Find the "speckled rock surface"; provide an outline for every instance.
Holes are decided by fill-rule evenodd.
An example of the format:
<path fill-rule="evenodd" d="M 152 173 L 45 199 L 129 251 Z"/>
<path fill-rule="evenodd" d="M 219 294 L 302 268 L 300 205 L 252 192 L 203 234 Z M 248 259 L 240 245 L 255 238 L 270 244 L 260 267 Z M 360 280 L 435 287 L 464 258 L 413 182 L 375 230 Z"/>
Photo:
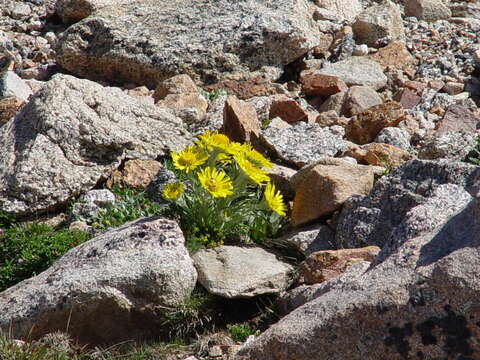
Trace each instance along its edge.
<path fill-rule="evenodd" d="M 150 105 L 123 94 L 119 89 L 104 87 L 90 81 L 77 79 L 66 75 L 57 75 L 15 118 L 0 128 L 0 146 L 3 150 L 0 154 L 0 210 L 22 215 L 45 211 L 64 205 L 72 198 L 94 187 L 100 179 L 105 178 L 127 157 L 154 158 L 171 150 L 183 148 L 190 140 L 190 135 L 183 127 L 182 121 L 154 105 Z"/>
<path fill-rule="evenodd" d="M 475 359 L 480 353 L 480 346 L 476 340 L 480 335 L 477 323 L 480 318 L 480 310 L 475 306 L 466 306 L 474 303 L 479 296 L 480 288 L 475 274 L 480 269 L 480 203 L 475 199 L 465 203 L 462 198 L 461 204 L 449 209 L 448 216 L 433 226 L 418 232 L 409 233 L 402 244 L 389 252 L 387 257 L 373 264 L 363 273 L 332 284 L 327 283 L 324 288 L 317 288 L 317 298 L 296 309 L 239 351 L 234 360 L 254 359 L 275 360 L 299 359 L 338 360 L 344 359 L 361 360 L 390 359 L 394 360 L 409 359 L 424 355 L 439 358 L 460 358 Z M 431 216 L 431 209 L 427 206 L 418 205 L 418 212 L 423 214 L 423 218 Z"/>
<path fill-rule="evenodd" d="M 55 8 L 56 12 L 63 22 L 68 24 L 72 23 L 77 22 L 87 17 L 96 11 L 102 8 L 107 6 L 125 4 L 133 3 L 137 0 L 57 0 L 55 4 Z"/>
<path fill-rule="evenodd" d="M 339 152 L 346 150 L 346 145 L 343 139 L 343 129 L 339 127 L 327 127 L 323 128 L 316 124 L 309 124 L 301 122 L 289 128 L 283 129 L 277 129 L 272 127 L 268 127 L 262 132 L 261 136 L 263 141 L 269 150 L 287 163 L 300 167 L 312 163 L 325 157 L 333 157 Z"/>
<path fill-rule="evenodd" d="M 193 260 L 198 273 L 198 281 L 209 292 L 216 295 L 228 298 L 249 298 L 263 294 L 277 294 L 287 287 L 289 280 L 289 272 L 293 270 L 293 267 L 286 263 L 277 259 L 276 255 L 263 249 L 258 247 L 246 248 L 234 246 L 219 246 L 212 249 L 201 250 L 193 255 Z"/>
<path fill-rule="evenodd" d="M 359 247 L 367 245 L 375 245 L 382 247 L 395 232 L 400 224 L 408 219 L 411 209 L 428 201 L 440 185 L 452 184 L 474 193 L 480 189 L 480 167 L 459 162 L 443 161 L 411 160 L 380 179 L 377 182 L 368 196 L 351 198 L 345 204 L 339 220 L 336 236 L 336 246 L 344 248 Z M 428 221 L 433 222 L 436 217 L 443 218 L 449 207 L 443 208 L 440 203 L 438 211 L 431 211 Z M 450 202 L 460 204 L 461 196 L 452 191 L 450 198 Z"/>
<path fill-rule="evenodd" d="M 158 333 L 163 320 L 161 306 L 174 306 L 189 296 L 195 286 L 197 274 L 184 244 L 183 235 L 176 222 L 162 218 L 142 218 L 94 238 L 70 250 L 47 270 L 0 293 L 0 329 L 11 334 L 13 338 L 36 339 L 50 332 L 68 329 L 69 334 L 82 343 L 96 344 L 104 342 L 116 342 Z"/>
<path fill-rule="evenodd" d="M 145 84 L 154 88 L 158 82 L 177 74 L 189 74 L 195 82 L 211 83 L 222 80 L 252 77 L 250 72 L 259 70 L 264 66 L 280 67 L 293 61 L 318 44 L 320 33 L 312 18 L 313 4 L 305 0 L 283 0 L 274 2 L 262 0 L 248 1 L 192 1 L 172 0 L 162 1 L 148 0 L 128 5 L 113 6 L 102 9 L 83 21 L 69 28 L 60 39 L 57 59 L 62 66 L 77 75 L 95 79 L 104 79 Z"/>

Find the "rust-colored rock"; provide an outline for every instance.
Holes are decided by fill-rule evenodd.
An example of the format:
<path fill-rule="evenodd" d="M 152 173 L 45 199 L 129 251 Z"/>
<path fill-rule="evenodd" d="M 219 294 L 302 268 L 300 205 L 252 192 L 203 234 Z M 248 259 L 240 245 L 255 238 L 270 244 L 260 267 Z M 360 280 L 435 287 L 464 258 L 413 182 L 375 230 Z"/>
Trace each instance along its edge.
<path fill-rule="evenodd" d="M 387 101 L 385 103 L 372 107 L 353 117 L 346 127 L 346 138 L 358 144 L 366 144 L 372 142 L 373 140 L 384 127 L 395 127 L 406 117 L 403 108 L 399 103 L 392 101 Z"/>
<path fill-rule="evenodd" d="M 395 146 L 389 144 L 377 143 L 373 143 L 362 146 L 366 153 L 363 160 L 370 165 L 374 165 L 391 167 L 395 167 L 400 165 L 406 161 L 411 160 L 414 156 L 406 151 Z"/>
<path fill-rule="evenodd" d="M 233 141 L 242 142 L 250 142 L 257 144 L 261 130 L 260 125 L 255 108 L 250 104 L 244 101 L 240 100 L 233 96 L 229 96 L 225 104 L 223 116 L 223 121 L 222 132 L 229 137 Z"/>
<path fill-rule="evenodd" d="M 338 114 L 335 110 L 330 110 L 325 112 L 321 112 L 317 117 L 315 121 L 317 123 L 321 126 L 323 127 L 327 127 L 337 125 L 339 125 L 343 127 L 348 123 L 348 119 L 344 117 L 340 117 Z"/>
<path fill-rule="evenodd" d="M 336 76 L 314 73 L 308 72 L 306 73 L 302 73 L 300 77 L 300 81 L 302 85 L 302 89 L 305 94 L 311 96 L 329 96 L 349 89 L 343 80 Z"/>
<path fill-rule="evenodd" d="M 258 96 L 268 96 L 273 95 L 281 93 L 280 92 L 279 88 L 273 84 L 268 80 L 262 77 L 257 77 L 242 81 L 226 81 L 204 87 L 204 91 L 222 90 L 226 91 L 227 94 L 236 96 L 238 98 L 243 100 Z"/>
<path fill-rule="evenodd" d="M 414 57 L 410 53 L 407 48 L 404 42 L 400 41 L 393 41 L 388 45 L 380 49 L 374 54 L 369 56 L 370 59 L 375 61 L 379 63 L 384 71 L 389 67 L 397 69 L 402 70 L 415 65 L 416 61 Z"/>
<path fill-rule="evenodd" d="M 19 110 L 23 104 L 24 102 L 23 100 L 15 97 L 7 97 L 9 98 L 0 99 L 0 126 L 1 126 L 10 120 Z"/>
<path fill-rule="evenodd" d="M 147 187 L 154 178 L 162 166 L 160 162 L 153 160 L 147 160 L 135 159 L 126 161 L 122 169 L 113 171 L 109 178 L 107 179 L 106 186 L 111 189 L 115 185 L 123 186 L 126 185 L 130 187 L 143 189 Z"/>
<path fill-rule="evenodd" d="M 299 272 L 297 282 L 303 284 L 315 284 L 334 279 L 344 273 L 348 266 L 359 261 L 366 261 L 371 262 L 380 251 L 380 248 L 376 246 L 367 246 L 369 247 L 351 249 L 329 250 L 320 251 L 312 253 L 299 267 Z"/>
<path fill-rule="evenodd" d="M 322 216 L 330 215 L 335 211 L 341 208 L 344 202 L 352 195 L 367 194 L 373 186 L 374 172 L 371 167 L 363 165 L 353 165 L 345 161 L 337 161 L 328 163 L 326 158 L 324 164 L 320 163 L 316 165 L 308 166 L 302 169 L 296 174 L 292 180 L 296 191 L 293 205 L 292 216 L 292 223 L 296 226 L 304 224 L 317 219 Z"/>
<path fill-rule="evenodd" d="M 294 123 L 300 121 L 308 121 L 308 114 L 296 101 L 285 96 L 278 96 L 273 99 L 270 109 L 269 118 L 272 119 L 276 117 L 280 117 L 280 118 L 288 123 Z"/>
<path fill-rule="evenodd" d="M 185 74 L 180 74 L 182 75 L 177 75 L 165 80 L 158 85 L 153 95 L 155 102 L 157 102 L 167 97 L 167 95 L 174 94 L 181 94 L 198 93 L 197 87 L 193 81 L 189 76 Z"/>
<path fill-rule="evenodd" d="M 359 113 L 373 106 L 378 105 L 383 103 L 382 99 L 374 89 L 370 87 L 366 86 L 352 86 L 348 91 L 343 105 L 342 112 L 345 116 L 350 117 Z"/>

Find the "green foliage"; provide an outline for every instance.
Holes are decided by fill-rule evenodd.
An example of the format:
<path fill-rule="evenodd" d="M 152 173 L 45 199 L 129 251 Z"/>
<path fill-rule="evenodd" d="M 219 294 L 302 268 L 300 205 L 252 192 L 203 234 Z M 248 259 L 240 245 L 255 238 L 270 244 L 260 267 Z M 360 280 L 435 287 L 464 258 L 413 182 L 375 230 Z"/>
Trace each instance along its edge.
<path fill-rule="evenodd" d="M 255 334 L 255 330 L 251 328 L 248 324 L 233 324 L 231 325 L 227 325 L 227 329 L 230 336 L 234 341 L 239 342 L 244 342 L 250 335 L 254 335 Z"/>
<path fill-rule="evenodd" d="M 218 305 L 218 298 L 208 293 L 201 287 L 196 287 L 188 299 L 176 307 L 167 309 L 164 314 L 165 320 L 163 324 L 164 328 L 169 329 L 168 336 L 176 338 L 185 338 L 205 331 L 212 327 L 216 314 L 216 309 Z"/>
<path fill-rule="evenodd" d="M 98 218 L 91 225 L 99 229 L 107 229 L 111 227 L 117 227 L 122 225 L 127 222 L 135 220 L 142 217 L 159 216 L 163 215 L 163 208 L 158 204 L 149 200 L 145 193 L 140 190 L 130 188 L 126 186 L 121 187 L 116 185 L 112 188 L 112 192 L 116 195 L 117 200 L 114 204 L 110 205 L 103 209 L 100 209 Z"/>
<path fill-rule="evenodd" d="M 170 202 L 170 209 L 177 217 L 186 236 L 189 249 L 194 250 L 203 246 L 213 247 L 221 244 L 225 241 L 234 242 L 252 242 L 263 243 L 267 237 L 275 236 L 282 225 L 286 209 L 282 195 L 275 188 L 265 170 L 272 167 L 271 162 L 248 144 L 241 144 L 231 141 L 224 135 L 212 131 L 199 136 L 195 146 L 190 146 L 178 152 L 172 153 L 172 161 L 165 165 L 173 168 L 179 181 L 165 185 L 162 194 L 164 198 Z"/>
<path fill-rule="evenodd" d="M 476 142 L 476 146 L 474 150 L 475 155 L 468 158 L 468 162 L 469 162 L 475 165 L 480 166 L 480 137 L 477 137 Z"/>
<path fill-rule="evenodd" d="M 206 91 L 200 88 L 199 91 L 208 101 L 213 101 L 220 97 L 221 96 L 227 95 L 227 93 L 225 90 L 221 89 Z"/>
<path fill-rule="evenodd" d="M 16 219 L 10 214 L 4 211 L 0 211 L 0 229 L 6 228 L 10 228 L 11 227 L 16 223 Z"/>
<path fill-rule="evenodd" d="M 89 235 L 83 232 L 78 231 L 60 230 L 54 230 L 51 226 L 40 224 L 28 224 L 5 229 L 2 235 L 0 235 L 0 292 L 13 285 L 23 280 L 31 277 L 45 270 L 58 258 L 64 254 L 70 249 L 80 244 L 89 239 Z"/>

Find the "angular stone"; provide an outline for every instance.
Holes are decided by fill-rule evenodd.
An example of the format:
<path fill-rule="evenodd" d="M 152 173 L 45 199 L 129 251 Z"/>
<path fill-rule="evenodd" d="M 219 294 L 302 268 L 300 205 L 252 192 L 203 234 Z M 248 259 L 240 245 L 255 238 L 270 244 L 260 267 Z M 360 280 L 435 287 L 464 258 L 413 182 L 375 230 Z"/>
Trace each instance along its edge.
<path fill-rule="evenodd" d="M 173 94 L 167 95 L 164 99 L 157 102 L 156 104 L 157 106 L 177 110 L 191 109 L 195 109 L 197 114 L 197 118 L 201 119 L 205 118 L 208 107 L 208 101 L 200 93 L 196 92 L 197 93 L 191 93 Z"/>
<path fill-rule="evenodd" d="M 269 115 L 270 119 L 274 118 L 279 117 L 283 120 L 288 123 L 295 123 L 301 121 L 308 121 L 308 115 L 306 111 L 293 99 L 288 98 L 284 96 L 273 98 L 270 108 L 270 112 Z"/>
<path fill-rule="evenodd" d="M 443 19 L 448 19 L 452 16 L 451 11 L 445 4 L 442 0 L 405 0 L 405 15 L 415 17 L 421 20 L 430 21 L 435 21 Z"/>
<path fill-rule="evenodd" d="M 158 328 L 164 325 L 163 309 L 178 305 L 190 295 L 196 283 L 197 274 L 186 249 L 182 232 L 175 222 L 162 218 L 142 218 L 105 233 L 70 250 L 47 270 L 0 293 L 0 329 L 8 332 L 17 338 L 32 340 L 54 331 L 66 331 L 79 342 L 89 344 L 110 343 L 158 335 Z"/>
<path fill-rule="evenodd" d="M 375 139 L 374 141 L 378 143 L 382 143 L 392 145 L 401 149 L 406 150 L 411 148 L 410 144 L 411 136 L 409 132 L 403 129 L 398 128 L 394 127 L 389 127 L 382 129 Z"/>
<path fill-rule="evenodd" d="M 359 113 L 373 106 L 382 104 L 383 103 L 382 99 L 375 90 L 367 86 L 353 86 L 348 90 L 342 109 L 342 113 L 347 116 L 350 117 Z"/>
<path fill-rule="evenodd" d="M 398 5 L 388 0 L 369 7 L 362 12 L 356 19 L 352 26 L 357 42 L 373 46 L 378 45 L 378 41 L 382 39 L 387 38 L 394 40 L 403 40 L 405 36 L 401 10 Z"/>
<path fill-rule="evenodd" d="M 315 0 L 316 5 L 323 9 L 329 10 L 336 14 L 339 17 L 348 21 L 352 21 L 356 16 L 362 12 L 362 5 L 360 1 L 356 0 Z"/>
<path fill-rule="evenodd" d="M 404 70 L 415 65 L 417 61 L 411 54 L 408 50 L 404 42 L 400 41 L 392 41 L 386 46 L 381 48 L 374 54 L 367 57 L 374 61 L 378 62 L 384 71 L 388 68 L 391 68 L 400 70 Z"/>
<path fill-rule="evenodd" d="M 374 174 L 370 167 L 362 165 L 338 164 L 340 165 L 320 165 L 309 166 L 302 169 L 297 173 L 292 181 L 295 183 L 295 195 L 291 217 L 292 223 L 296 226 L 307 223 L 322 216 L 330 215 L 335 211 L 340 209 L 345 201 L 353 195 L 367 195 L 373 186 Z M 297 181 L 296 178 L 301 179 Z"/>
<path fill-rule="evenodd" d="M 287 163 L 300 167 L 314 162 L 326 157 L 333 157 L 338 153 L 346 150 L 346 145 L 343 139 L 343 133 L 339 132 L 333 127 L 322 128 L 317 124 L 308 124 L 304 122 L 300 122 L 288 129 L 279 129 L 268 127 L 262 131 L 261 136 L 263 144 L 279 158 Z"/>
<path fill-rule="evenodd" d="M 399 148 L 392 145 L 379 143 L 369 143 L 371 144 L 364 145 L 363 148 L 366 152 L 363 160 L 370 165 L 384 166 L 391 167 L 395 167 L 400 165 L 407 161 L 415 157 L 405 150 Z"/>
<path fill-rule="evenodd" d="M 341 92 L 333 95 L 331 96 L 324 102 L 320 105 L 319 110 L 322 114 L 322 112 L 334 111 L 339 115 L 341 115 L 343 110 L 343 106 L 346 98 L 347 92 L 345 91 L 346 92 Z"/>
<path fill-rule="evenodd" d="M 332 250 L 318 251 L 311 254 L 299 265 L 297 282 L 301 284 L 316 284 L 331 280 L 338 277 L 345 272 L 348 267 L 354 263 L 361 261 L 367 261 L 371 262 L 380 251 L 380 248 L 376 246 L 369 246 L 364 248 L 350 249 Z"/>
<path fill-rule="evenodd" d="M 293 199 L 294 195 L 294 191 L 292 186 L 290 182 L 291 178 L 296 174 L 296 170 L 278 164 L 274 164 L 274 166 L 268 171 L 268 175 L 275 186 L 282 194 L 286 200 Z"/>
<path fill-rule="evenodd" d="M 418 95 L 413 91 L 407 88 L 402 88 L 404 89 L 400 89 L 393 97 L 394 98 L 392 99 L 401 104 L 403 108 L 409 110 L 414 108 L 419 104 L 422 99 L 421 96 Z"/>
<path fill-rule="evenodd" d="M 245 248 L 233 246 L 219 246 L 212 249 L 200 250 L 193 255 L 193 260 L 198 273 L 198 281 L 209 293 L 228 298 L 248 298 L 264 294 L 275 294 L 280 292 L 285 289 L 288 284 L 288 274 L 293 268 L 288 264 L 278 260 L 276 256 L 272 253 L 260 248 Z"/>
<path fill-rule="evenodd" d="M 464 83 L 456 82 L 447 82 L 443 88 L 441 89 L 450 95 L 457 95 L 463 92 L 465 88 L 465 87 Z"/>
<path fill-rule="evenodd" d="M 467 107 L 463 105 L 452 105 L 448 107 L 446 112 L 441 120 L 437 124 L 437 133 L 442 133 L 452 131 L 464 131 L 467 133 L 473 133 L 477 132 L 480 128 L 480 112 L 478 109 L 474 109 Z"/>
<path fill-rule="evenodd" d="M 312 17 L 314 8 L 307 0 L 281 0 L 274 3 L 265 0 L 243 1 L 231 1 L 227 0 L 182 2 L 177 0 L 147 0 L 126 5 L 109 6 L 99 10 L 84 20 L 68 28 L 60 37 L 57 52 L 57 61 L 64 68 L 79 76 L 100 80 L 142 84 L 154 89 L 160 81 L 179 74 L 188 74 L 198 85 L 209 84 L 225 80 L 239 80 L 255 77 L 265 70 L 264 66 L 279 68 L 294 61 L 319 44 L 320 32 Z"/>
<path fill-rule="evenodd" d="M 421 147 L 418 151 L 418 157 L 422 159 L 428 159 L 432 160 L 437 159 L 445 159 L 461 161 L 465 160 L 468 154 L 476 148 L 477 144 L 477 138 L 474 134 L 461 131 L 448 131 L 435 135 L 429 136 L 423 139 L 422 138 Z"/>
<path fill-rule="evenodd" d="M 307 227 L 296 229 L 278 239 L 277 238 L 279 244 L 286 243 L 284 244 L 292 245 L 305 256 L 308 256 L 314 252 L 322 250 L 329 250 L 334 248 L 334 242 L 335 234 L 328 226 L 321 224 L 314 225 L 311 225 Z"/>
<path fill-rule="evenodd" d="M 15 73 L 11 71 L 6 71 L 8 72 L 0 73 L 0 99 L 12 97 L 15 97 L 25 101 L 33 94 L 29 86 Z"/>
<path fill-rule="evenodd" d="M 95 189 L 89 191 L 85 194 L 80 197 L 77 202 L 73 205 L 72 210 L 72 214 L 75 219 L 83 221 L 92 221 L 99 216 L 99 210 L 115 203 L 116 201 L 115 195 L 107 189 Z"/>
<path fill-rule="evenodd" d="M 353 117 L 346 127 L 346 137 L 350 140 L 358 144 L 365 144 L 371 142 L 383 128 L 397 126 L 405 117 L 404 111 L 398 103 L 392 101 L 388 101 L 380 105 L 374 106 Z"/>
<path fill-rule="evenodd" d="M 302 90 L 306 95 L 313 96 L 328 96 L 344 91 L 348 90 L 348 88 L 344 82 L 340 78 L 333 76 L 320 74 L 310 73 L 302 73 L 300 77 L 300 81 L 302 85 Z"/>
<path fill-rule="evenodd" d="M 229 137 L 230 140 L 243 143 L 246 142 L 251 142 L 255 145 L 258 144 L 261 130 L 255 109 L 252 105 L 244 101 L 238 99 L 230 95 L 225 103 L 224 112 L 224 119 L 222 128 L 222 132 Z"/>
<path fill-rule="evenodd" d="M 131 160 L 127 160 L 121 168 L 113 171 L 107 180 L 106 185 L 109 189 L 116 185 L 121 187 L 125 185 L 132 188 L 144 189 L 150 184 L 162 167 L 161 163 L 155 160 L 150 160 L 135 159 Z"/>
<path fill-rule="evenodd" d="M 204 90 L 208 91 L 223 90 L 229 95 L 233 95 L 242 100 L 249 99 L 253 97 L 269 96 L 281 93 L 281 90 L 267 79 L 263 77 L 255 77 L 255 78 L 242 81 L 237 81 L 231 80 L 222 82 L 204 87 Z"/>
<path fill-rule="evenodd" d="M 376 90 L 383 88 L 387 83 L 387 79 L 378 63 L 365 57 L 357 57 L 356 56 L 334 63 L 326 64 L 322 69 L 317 71 L 316 73 L 340 77 L 348 86 L 356 85 L 369 86 Z"/>
<path fill-rule="evenodd" d="M 57 75 L 47 83 L 42 91 L 35 95 L 13 120 L 0 128 L 0 185 L 0 209 L 18 215 L 23 215 L 48 211 L 63 206 L 76 196 L 93 188 L 101 179 L 105 179 L 126 158 L 154 158 L 182 148 L 191 143 L 191 135 L 185 130 L 182 121 L 154 105 L 147 104 L 125 94 L 119 88 L 108 88 L 87 80 L 77 79 L 67 75 Z"/>
<path fill-rule="evenodd" d="M 190 94 L 199 93 L 197 87 L 193 81 L 189 76 L 185 74 L 180 74 L 163 81 L 157 86 L 153 95 L 155 102 L 165 99 L 168 95 L 175 94 Z"/>
<path fill-rule="evenodd" d="M 479 191 L 480 168 L 465 163 L 445 161 L 412 160 L 395 169 L 390 174 L 379 179 L 368 196 L 351 198 L 344 206 L 340 217 L 336 235 L 336 246 L 344 248 L 360 247 L 370 245 L 383 246 L 401 223 L 408 215 L 410 210 L 416 206 L 426 202 L 432 197 L 438 187 L 445 184 L 452 184 L 463 188 L 472 193 Z M 447 207 L 437 212 L 430 212 L 430 221 L 436 221 L 435 219 L 443 216 Z M 455 195 L 452 190 L 451 201 L 455 201 Z"/>
<path fill-rule="evenodd" d="M 55 8 L 56 14 L 58 14 L 64 23 L 69 24 L 77 22 L 89 16 L 94 12 L 104 7 L 112 5 L 117 5 L 133 3 L 136 0 L 58 0 L 55 4 Z"/>

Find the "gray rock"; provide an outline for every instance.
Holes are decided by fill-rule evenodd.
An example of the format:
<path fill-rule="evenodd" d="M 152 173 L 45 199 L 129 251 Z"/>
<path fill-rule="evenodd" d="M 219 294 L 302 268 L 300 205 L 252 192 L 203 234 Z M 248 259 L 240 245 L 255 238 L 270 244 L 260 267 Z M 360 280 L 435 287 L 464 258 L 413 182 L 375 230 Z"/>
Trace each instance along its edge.
<path fill-rule="evenodd" d="M 157 173 L 154 178 L 146 188 L 146 193 L 150 200 L 160 203 L 168 203 L 164 198 L 163 200 L 162 193 L 164 188 L 166 184 L 171 183 L 178 181 L 178 180 L 174 172 L 170 170 L 163 166 L 162 166 Z"/>
<path fill-rule="evenodd" d="M 382 248 L 391 236 L 405 219 L 411 209 L 428 201 L 440 185 L 447 184 L 453 184 L 461 187 L 473 194 L 480 190 L 479 185 L 475 183 L 480 175 L 480 168 L 460 162 L 442 161 L 412 160 L 397 168 L 387 176 L 379 179 L 368 196 L 356 196 L 351 198 L 345 203 L 339 219 L 336 235 L 336 246 L 342 248 L 362 247 L 369 245 L 376 245 Z M 440 208 L 438 212 L 431 212 L 431 221 L 447 209 Z M 454 201 L 456 195 L 452 193 L 451 197 Z"/>
<path fill-rule="evenodd" d="M 422 159 L 428 159 L 432 160 L 437 159 L 464 160 L 471 151 L 475 149 L 477 142 L 477 137 L 473 134 L 463 132 L 450 131 L 428 137 L 423 139 L 421 147 L 418 151 L 418 157 Z"/>
<path fill-rule="evenodd" d="M 94 344 L 119 341 L 157 335 L 165 319 L 162 315 L 166 308 L 178 305 L 190 295 L 196 283 L 197 274 L 185 247 L 182 233 L 176 222 L 162 218 L 142 218 L 101 235 L 70 250 L 47 270 L 0 293 L 0 329 L 20 339 L 36 339 L 50 332 L 68 330 L 69 334 L 82 343 Z"/>
<path fill-rule="evenodd" d="M 405 40 L 405 35 L 401 11 L 399 6 L 388 0 L 369 7 L 358 16 L 352 26 L 357 41 L 372 46 L 376 46 L 380 40 L 387 38 L 390 40 Z"/>
<path fill-rule="evenodd" d="M 362 6 L 361 1 L 357 0 L 315 0 L 315 4 L 321 8 L 325 9 L 330 10 L 337 14 L 340 18 L 348 21 L 352 21 L 362 10 Z"/>
<path fill-rule="evenodd" d="M 292 245 L 305 256 L 307 256 L 314 252 L 322 250 L 330 250 L 334 248 L 335 233 L 326 225 L 318 224 L 303 228 L 297 229 L 292 232 L 287 234 L 276 240 L 280 243 Z"/>
<path fill-rule="evenodd" d="M 320 33 L 313 19 L 314 5 L 305 0 L 282 0 L 273 2 L 264 0 L 244 1 L 214 0 L 202 1 L 148 0 L 127 5 L 111 6 L 99 10 L 83 21 L 72 26 L 66 30 L 60 40 L 57 59 L 62 66 L 76 75 L 97 79 L 144 84 L 153 88 L 162 80 L 178 74 L 187 74 L 197 83 L 212 83 L 230 78 L 248 78 L 255 75 L 251 71 L 259 71 L 264 67 L 280 67 L 290 63 L 303 55 L 320 42 Z"/>
<path fill-rule="evenodd" d="M 190 143 L 190 134 L 184 130 L 182 121 L 154 105 L 146 104 L 124 94 L 120 89 L 103 87 L 90 81 L 77 79 L 66 75 L 57 75 L 25 106 L 15 118 L 0 128 L 0 209 L 18 215 L 22 215 L 54 209 L 65 204 L 71 199 L 93 188 L 99 180 L 104 179 L 126 158 L 147 158 L 154 159 L 160 155 L 165 155 L 171 150 L 177 150 Z"/>
<path fill-rule="evenodd" d="M 201 250 L 193 255 L 193 260 L 198 273 L 198 281 L 209 292 L 216 295 L 228 298 L 248 298 L 263 294 L 277 294 L 287 287 L 289 280 L 289 273 L 294 269 L 290 265 L 277 259 L 276 255 L 261 248 L 247 248 L 232 246 L 219 246 L 212 249 Z"/>
<path fill-rule="evenodd" d="M 389 144 L 405 150 L 409 150 L 411 146 L 410 145 L 411 134 L 406 130 L 395 127 L 389 127 L 382 129 L 373 142 Z"/>
<path fill-rule="evenodd" d="M 449 19 L 452 15 L 451 11 L 448 7 L 443 0 L 405 0 L 405 15 L 410 17 L 415 17 L 421 20 L 430 21 L 434 21 L 442 19 Z"/>
<path fill-rule="evenodd" d="M 134 2 L 137 0 L 58 0 L 55 4 L 55 8 L 56 14 L 58 14 L 64 23 L 68 24 L 72 23 L 77 22 L 87 17 L 96 11 L 107 6 L 114 5 L 129 4 Z"/>
<path fill-rule="evenodd" d="M 234 360 L 258 359 L 267 360 L 308 359 L 343 360 L 412 359 L 424 356 L 445 359 L 476 359 L 480 354 L 480 345 L 477 340 L 480 335 L 478 326 L 479 312 L 476 303 L 480 294 L 477 275 L 480 270 L 480 204 L 476 198 L 430 231 L 410 238 L 404 238 L 403 244 L 382 261 L 373 264 L 364 272 L 348 281 L 333 285 L 329 290 L 289 314 L 262 334 L 253 342 L 241 349 Z M 431 212 L 423 215 L 429 217 Z"/>
<path fill-rule="evenodd" d="M 318 71 L 318 73 L 340 77 L 348 86 L 356 85 L 369 86 L 376 90 L 384 87 L 387 83 L 387 78 L 384 74 L 380 65 L 375 61 L 362 57 L 353 56 L 347 59 L 335 63 L 325 64 L 324 68 Z"/>
<path fill-rule="evenodd" d="M 343 106 L 341 115 L 345 115 L 349 117 L 353 116 L 373 106 L 378 105 L 383 103 L 382 98 L 378 95 L 376 91 L 370 87 L 366 86 L 353 86 L 348 89 L 346 97 Z"/>
<path fill-rule="evenodd" d="M 269 149 L 271 151 L 282 160 L 293 165 L 300 167 L 314 162 L 326 157 L 333 157 L 338 153 L 346 150 L 346 144 L 343 139 L 343 135 L 336 132 L 337 129 L 332 129 L 332 127 L 321 127 L 317 124 L 308 124 L 303 122 L 299 122 L 290 128 L 282 129 L 268 127 L 261 133 L 262 140 Z"/>
<path fill-rule="evenodd" d="M 114 194 L 110 191 L 106 189 L 101 189 L 97 190 L 90 190 L 85 194 L 80 197 L 78 201 L 73 206 L 72 210 L 72 214 L 76 220 L 87 221 L 92 220 L 98 217 L 100 209 L 108 206 L 115 203 L 116 199 Z"/>
<path fill-rule="evenodd" d="M 19 98 L 25 101 L 33 94 L 30 88 L 25 82 L 25 81 L 13 72 L 8 71 L 0 74 L 0 99 L 10 97 L 14 97 Z"/>

